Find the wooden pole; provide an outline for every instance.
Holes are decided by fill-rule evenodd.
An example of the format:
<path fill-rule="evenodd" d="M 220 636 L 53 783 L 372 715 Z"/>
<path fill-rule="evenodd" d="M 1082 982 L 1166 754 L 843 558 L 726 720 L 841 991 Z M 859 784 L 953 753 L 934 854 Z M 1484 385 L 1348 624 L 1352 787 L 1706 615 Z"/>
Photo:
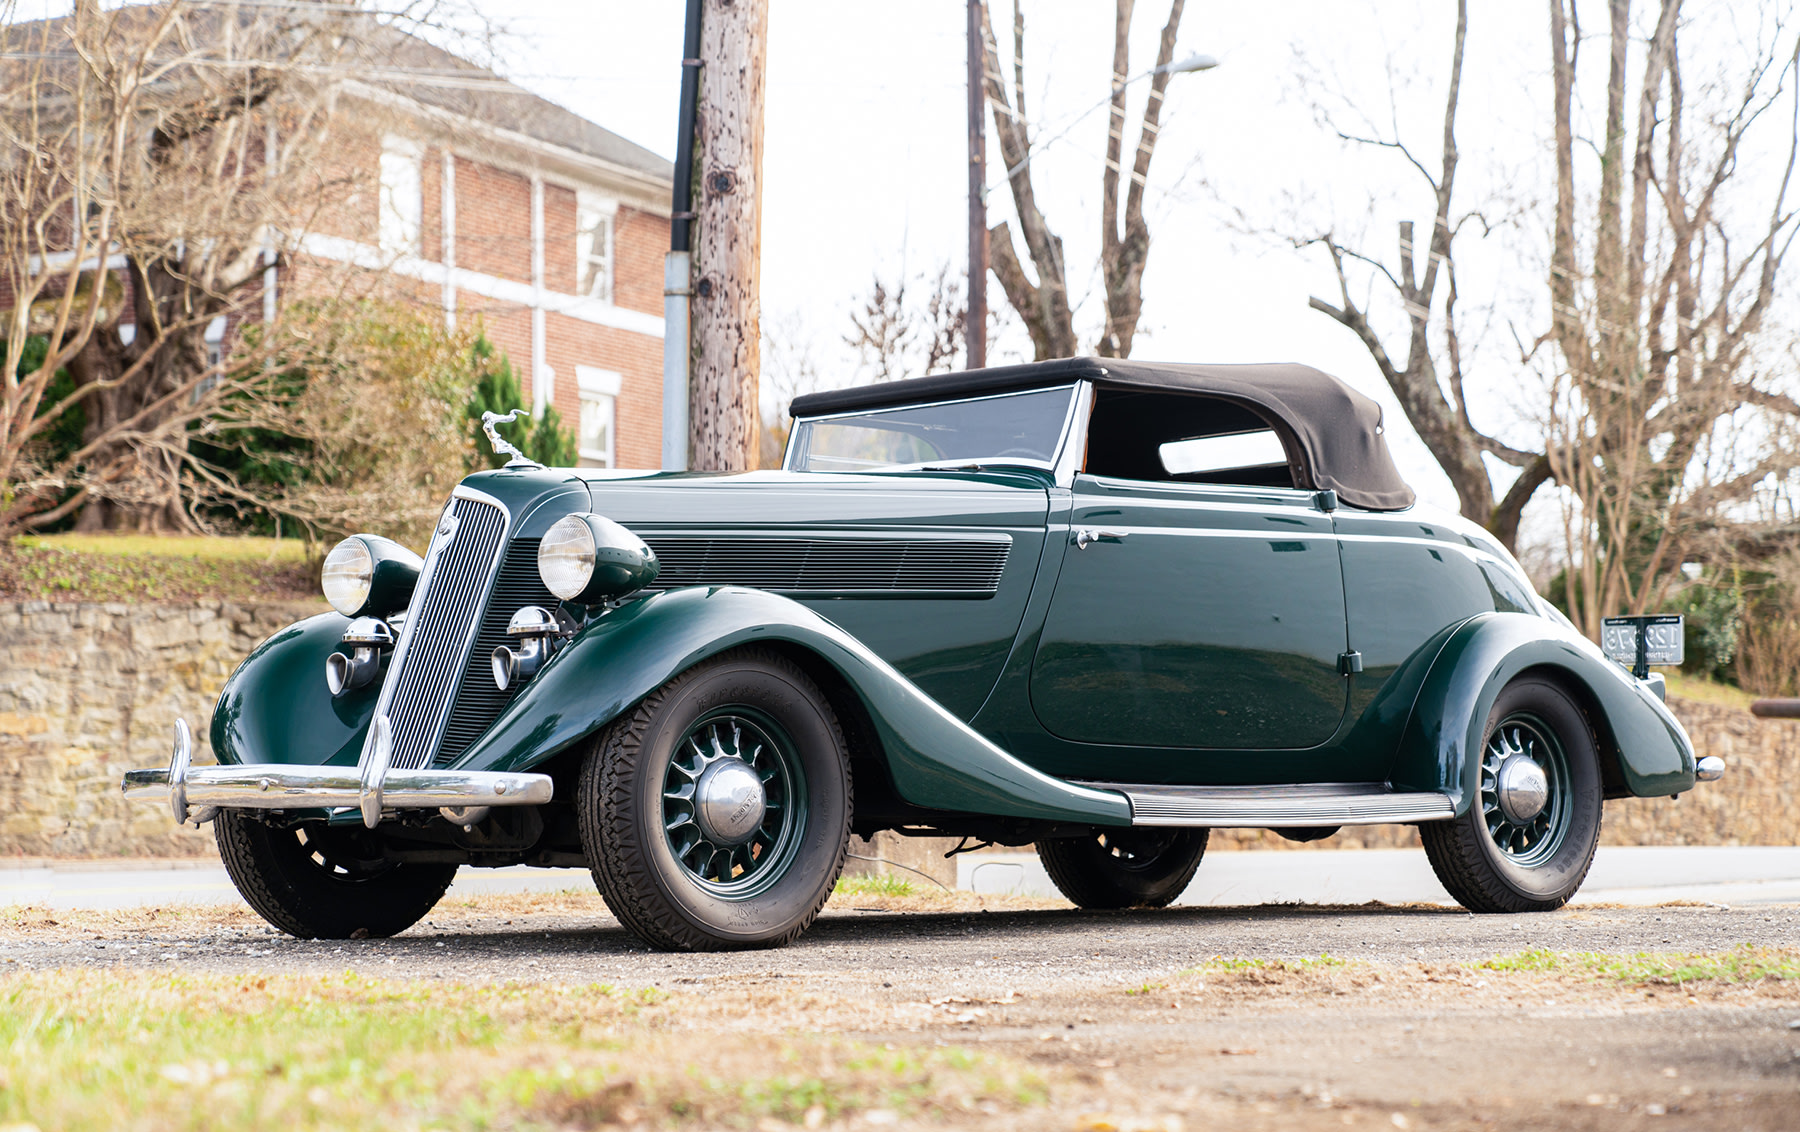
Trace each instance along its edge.
<path fill-rule="evenodd" d="M 982 0 L 968 0 L 967 9 L 968 209 L 968 237 L 967 312 L 965 326 L 967 369 L 983 368 L 986 364 L 987 290 L 986 284 L 989 267 L 988 236 L 985 203 L 985 116 L 984 55 L 980 16 Z"/>
<path fill-rule="evenodd" d="M 706 0 L 700 43 L 700 95 L 697 115 L 699 192 L 694 204 L 692 314 L 694 352 L 690 394 L 691 466 L 696 471 L 743 471 L 756 466 L 759 433 L 760 195 L 768 0 Z"/>

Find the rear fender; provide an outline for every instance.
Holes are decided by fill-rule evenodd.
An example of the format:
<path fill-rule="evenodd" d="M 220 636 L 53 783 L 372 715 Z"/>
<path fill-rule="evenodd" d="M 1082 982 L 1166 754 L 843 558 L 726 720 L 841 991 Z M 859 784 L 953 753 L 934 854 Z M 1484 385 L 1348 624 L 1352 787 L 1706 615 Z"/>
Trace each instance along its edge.
<path fill-rule="evenodd" d="M 1615 759 L 1625 792 L 1636 797 L 1673 794 L 1688 790 L 1695 782 L 1695 754 L 1686 733 L 1665 706 L 1578 633 L 1549 619 L 1514 613 L 1486 613 L 1468 620 L 1450 635 L 1425 678 L 1402 737 L 1392 779 L 1395 790 L 1441 791 L 1451 796 L 1460 817 L 1478 793 L 1479 767 L 1488 718 L 1503 687 L 1521 674 L 1536 670 L 1564 685 L 1584 708 L 1593 724 L 1602 759 Z"/>
<path fill-rule="evenodd" d="M 800 603 L 762 591 L 738 587 L 699 587 L 658 593 L 602 615 L 562 648 L 508 705 L 494 724 L 455 764 L 462 769 L 523 771 L 537 766 L 626 713 L 651 692 L 695 664 L 736 647 L 762 643 L 803 647 L 835 670 L 860 699 L 879 738 L 882 757 L 900 796 L 913 805 L 941 811 L 1108 825 L 1130 825 L 1130 807 L 1122 795 L 1074 786 L 1046 775 L 1017 760 L 944 709 L 856 639 Z"/>

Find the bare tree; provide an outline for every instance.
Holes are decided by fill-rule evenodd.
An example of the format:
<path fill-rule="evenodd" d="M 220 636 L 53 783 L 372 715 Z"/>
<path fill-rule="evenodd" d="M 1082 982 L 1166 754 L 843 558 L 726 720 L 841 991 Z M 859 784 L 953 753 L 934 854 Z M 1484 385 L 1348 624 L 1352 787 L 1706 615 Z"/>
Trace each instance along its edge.
<path fill-rule="evenodd" d="M 1010 226 L 1004 221 L 989 229 L 993 271 L 1028 331 L 1037 359 L 1070 356 L 1079 352 L 1063 242 L 1050 227 L 1037 201 L 1030 161 L 1035 152 L 1026 100 L 1025 24 L 1018 0 L 1014 0 L 1011 90 L 1005 82 L 987 4 L 982 4 L 981 21 L 986 61 L 984 81 L 1023 241 L 1037 281 L 1028 276 L 1016 250 Z M 1102 176 L 1100 269 L 1104 285 L 1105 321 L 1095 349 L 1103 356 L 1127 357 L 1131 353 L 1142 310 L 1142 279 L 1150 248 L 1150 233 L 1144 215 L 1144 195 L 1161 125 L 1162 107 L 1184 0 L 1172 0 L 1160 38 L 1156 64 L 1121 207 L 1122 144 L 1126 129 L 1126 85 L 1130 75 L 1129 34 L 1136 0 L 1117 0 L 1106 165 Z"/>
<path fill-rule="evenodd" d="M 1551 0 L 1550 22 L 1557 180 L 1550 277 L 1550 327 L 1539 343 L 1556 384 L 1545 452 L 1558 481 L 1568 489 L 1569 601 L 1579 623 L 1594 633 L 1602 616 L 1619 611 L 1641 612 L 1664 599 L 1684 560 L 1769 550 L 1769 531 L 1750 520 L 1757 494 L 1800 469 L 1800 405 L 1793 380 L 1768 341 L 1769 317 L 1789 280 L 1783 263 L 1800 229 L 1800 212 L 1788 201 L 1800 144 L 1800 35 L 1781 13 L 1746 35 L 1744 52 L 1690 90 L 1679 43 L 1688 19 L 1680 0 L 1663 0 L 1645 26 L 1634 29 L 1630 0 L 1608 0 L 1606 86 L 1602 139 L 1582 138 L 1578 125 L 1580 27 L 1574 0 Z M 1780 163 L 1761 180 L 1741 175 L 1749 153 L 1772 155 Z M 1584 194 L 1579 167 L 1588 152 L 1599 155 L 1598 190 Z M 1635 44 L 1643 44 L 1635 93 L 1627 85 Z"/>
<path fill-rule="evenodd" d="M 1458 332 L 1456 238 L 1471 224 L 1486 224 L 1479 212 L 1456 210 L 1454 195 L 1459 158 L 1456 134 L 1468 26 L 1466 0 L 1459 0 L 1451 46 L 1438 154 L 1422 153 L 1396 129 L 1383 134 L 1369 120 L 1355 127 L 1342 127 L 1327 113 L 1325 122 L 1344 142 L 1394 153 L 1428 190 L 1431 208 L 1424 222 L 1428 235 L 1421 247 L 1417 239 L 1418 222 L 1399 221 L 1394 264 L 1330 231 L 1296 240 L 1298 247 L 1323 246 L 1334 268 L 1339 296 L 1333 301 L 1314 296 L 1309 304 L 1353 332 L 1368 352 L 1414 428 L 1455 489 L 1462 515 L 1491 529 L 1509 548 L 1515 543 L 1522 509 L 1551 473 L 1544 453 L 1515 448 L 1475 425 L 1466 399 L 1463 344 Z M 1378 330 L 1369 303 L 1356 299 L 1368 278 L 1405 318 L 1404 354 Z M 1504 492 L 1498 490 L 1483 455 L 1491 455 L 1521 470 Z"/>
<path fill-rule="evenodd" d="M 1522 423 L 1534 436 L 1515 445 L 1474 424 L 1466 393 L 1467 352 L 1458 320 L 1458 238 L 1488 229 L 1484 214 L 1456 206 L 1457 119 L 1468 25 L 1466 3 L 1459 3 L 1447 77 L 1439 151 L 1423 153 L 1394 129 L 1332 127 L 1344 141 L 1391 152 L 1430 190 L 1432 209 L 1423 222 L 1401 221 L 1391 258 L 1328 231 L 1294 243 L 1325 248 L 1336 274 L 1337 297 L 1310 303 L 1356 334 L 1457 493 L 1461 512 L 1514 546 L 1526 502 L 1551 481 L 1565 490 L 1564 560 L 1574 566 L 1571 599 L 1590 633 L 1605 614 L 1661 601 L 1684 559 L 1731 553 L 1735 543 L 1764 539 L 1764 532 L 1746 527 L 1747 505 L 1760 485 L 1796 466 L 1791 437 L 1800 405 L 1772 382 L 1778 369 L 1762 362 L 1758 342 L 1796 226 L 1787 200 L 1795 147 L 1791 120 L 1770 199 L 1752 206 L 1762 220 L 1747 231 L 1740 220 L 1760 184 L 1738 175 L 1745 134 L 1785 100 L 1792 118 L 1794 48 L 1792 28 L 1768 27 L 1753 53 L 1707 87 L 1736 93 L 1694 120 L 1682 88 L 1676 46 L 1681 0 L 1665 0 L 1636 39 L 1644 54 L 1634 107 L 1624 85 L 1634 44 L 1629 0 L 1607 0 L 1609 53 L 1603 139 L 1580 137 L 1576 59 L 1580 42 L 1573 0 L 1552 0 L 1551 25 L 1556 184 L 1549 286 L 1550 330 L 1520 351 L 1518 373 L 1537 372 L 1549 394 L 1543 409 Z M 1404 320 L 1406 342 L 1390 344 L 1367 300 L 1357 301 L 1369 283 Z M 1587 191 L 1576 172 L 1589 151 L 1598 156 L 1598 187 Z M 1502 492 L 1487 457 L 1519 469 Z M 1627 162 L 1628 111 L 1635 110 L 1637 137 Z"/>
<path fill-rule="evenodd" d="M 299 255 L 307 233 L 322 229 L 349 236 L 362 215 L 375 222 L 369 171 L 350 159 L 379 125 L 381 99 L 363 98 L 346 114 L 345 83 L 394 70 L 381 66 L 429 1 L 374 15 L 350 4 L 205 4 L 194 0 L 105 8 L 96 0 L 78 0 L 68 17 L 18 23 L 8 2 L 0 42 L 0 297 L 5 354 L 0 416 L 0 532 L 42 526 L 80 511 L 82 525 L 190 529 L 197 523 L 183 485 L 195 471 L 187 437 L 230 398 L 256 397 L 263 377 L 253 358 L 231 352 L 216 328 L 280 316 L 263 291 L 270 267 L 296 268 L 315 294 L 373 285 L 372 273 Z M 54 451 L 45 438 L 79 415 L 80 442 Z M 45 345 L 32 365 L 34 340 Z"/>
<path fill-rule="evenodd" d="M 958 367 L 965 352 L 967 302 L 960 276 L 946 262 L 931 276 L 886 283 L 878 273 L 874 278 L 868 295 L 851 315 L 852 332 L 844 339 L 858 354 L 868 380 L 877 382 L 946 372 Z M 909 288 L 915 297 L 921 284 L 927 289 L 922 307 L 908 300 Z"/>

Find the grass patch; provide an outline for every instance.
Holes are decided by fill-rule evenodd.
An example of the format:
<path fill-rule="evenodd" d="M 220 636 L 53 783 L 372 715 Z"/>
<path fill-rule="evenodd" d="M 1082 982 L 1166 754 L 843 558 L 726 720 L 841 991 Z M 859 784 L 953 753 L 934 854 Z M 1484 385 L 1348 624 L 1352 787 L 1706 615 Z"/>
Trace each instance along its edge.
<path fill-rule="evenodd" d="M 1532 949 L 1474 964 L 1478 969 L 1505 972 L 1540 972 L 1568 974 L 1609 981 L 1681 985 L 1694 982 L 1744 983 L 1766 980 L 1800 980 L 1800 949 L 1765 947 L 1743 944 L 1727 952 L 1701 953 L 1646 952 L 1628 956 L 1583 952 L 1555 952 L 1544 949 Z"/>
<path fill-rule="evenodd" d="M 1668 695 L 1672 698 L 1678 698 L 1747 711 L 1751 702 L 1757 697 L 1741 688 L 1713 681 L 1703 677 L 1686 675 L 1675 669 L 1659 669 L 1665 674 Z"/>
<path fill-rule="evenodd" d="M 917 890 L 913 882 L 893 874 L 842 876 L 834 889 L 834 896 L 864 896 L 907 897 L 915 895 Z"/>
<path fill-rule="evenodd" d="M 709 1034 L 681 1025 L 681 1001 L 660 991 L 539 984 L 456 985 L 366 979 L 353 974 L 322 978 L 55 972 L 0 978 L 0 1125 L 22 1121 L 57 1129 L 276 1127 L 306 1129 L 594 1127 L 610 1123 L 753 1125 L 762 1118 L 801 1122 L 814 1110 L 831 1119 L 882 1109 L 903 1117 L 942 1117 L 965 1110 L 997 1111 L 1047 1100 L 1044 1083 L 1013 1063 L 955 1048 L 890 1049 L 838 1039 Z"/>
<path fill-rule="evenodd" d="M 1181 972 L 1181 974 L 1201 974 L 1218 971 L 1257 971 L 1299 973 L 1346 966 L 1348 960 L 1324 954 L 1314 958 L 1284 959 L 1266 959 L 1235 957 L 1216 957 L 1197 967 Z"/>
<path fill-rule="evenodd" d="M 93 534 L 61 534 L 49 536 L 22 536 L 0 550 L 0 594 L 18 600 L 144 602 L 191 600 L 302 600 L 319 598 L 315 564 L 303 541 L 259 538 Z"/>

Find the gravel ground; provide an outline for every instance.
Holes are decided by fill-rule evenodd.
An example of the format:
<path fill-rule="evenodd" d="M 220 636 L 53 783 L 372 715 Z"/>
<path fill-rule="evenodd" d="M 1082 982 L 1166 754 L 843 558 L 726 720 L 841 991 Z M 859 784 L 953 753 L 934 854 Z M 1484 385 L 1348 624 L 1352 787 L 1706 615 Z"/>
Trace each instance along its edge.
<path fill-rule="evenodd" d="M 424 923 L 394 940 L 306 942 L 275 935 L 243 909 L 128 910 L 115 913 L 19 912 L 0 922 L 0 973 L 89 966 L 252 974 L 356 971 L 368 977 L 657 985 L 682 999 L 681 1023 L 709 1041 L 741 1032 L 839 1032 L 874 1041 L 971 1045 L 1035 1063 L 1057 1082 L 1051 1111 L 970 1126 L 1137 1129 L 1415 1127 L 1800 1129 L 1800 980 L 1675 985 L 1561 973 L 1488 972 L 1468 965 L 1532 948 L 1619 955 L 1800 947 L 1800 906 L 1585 908 L 1535 916 L 1477 916 L 1435 907 L 1262 907 L 1095 914 L 1037 902 L 958 895 L 926 899 L 840 898 L 799 943 L 778 951 L 678 956 L 646 951 L 587 896 L 485 897 L 443 905 Z M 1328 954 L 1349 963 L 1220 967 L 1215 956 L 1295 961 Z"/>
<path fill-rule="evenodd" d="M 391 940 L 300 941 L 278 934 L 241 909 L 195 912 L 174 931 L 158 925 L 155 914 L 45 913 L 66 931 L 0 930 L 0 959 L 35 968 L 153 963 L 172 953 L 183 966 L 212 971 L 366 970 L 371 974 L 468 980 L 500 976 L 641 985 L 673 977 L 782 973 L 796 976 L 871 971 L 945 992 L 1006 977 L 1024 987 L 1060 984 L 1072 978 L 1137 982 L 1185 969 L 1219 955 L 1291 960 L 1324 955 L 1385 963 L 1467 963 L 1532 948 L 1625 954 L 1658 950 L 1713 951 L 1744 944 L 1800 947 L 1800 906 L 1619 908 L 1587 906 L 1543 915 L 1485 916 L 1434 906 L 1175 908 L 1146 912 L 1090 913 L 1038 902 L 960 895 L 933 901 L 839 898 L 800 941 L 781 950 L 691 955 L 654 953 L 617 926 L 598 897 L 494 897 L 442 906 L 418 926 Z M 134 925 L 114 934 L 107 924 Z"/>

